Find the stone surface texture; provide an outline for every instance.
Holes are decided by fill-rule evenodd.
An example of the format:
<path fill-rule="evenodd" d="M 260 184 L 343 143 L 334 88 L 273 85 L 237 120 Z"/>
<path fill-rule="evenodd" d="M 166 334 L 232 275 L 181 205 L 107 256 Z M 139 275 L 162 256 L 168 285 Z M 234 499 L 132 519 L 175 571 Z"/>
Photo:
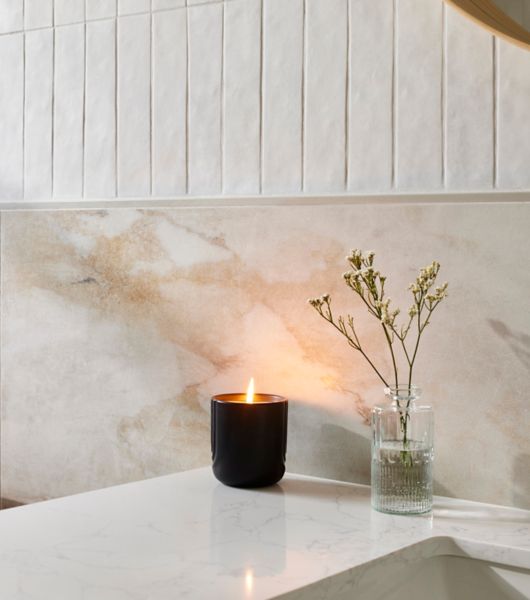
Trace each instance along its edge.
<path fill-rule="evenodd" d="M 214 393 L 244 390 L 251 375 L 256 378 L 258 391 L 282 394 L 290 398 L 289 470 L 368 484 L 370 460 L 368 415 L 371 405 L 383 399 L 382 385 L 363 361 L 306 303 L 306 298 L 330 291 L 336 311 L 355 313 L 366 348 L 385 372 L 390 369 L 380 329 L 343 283 L 344 257 L 352 246 L 377 249 L 380 268 L 389 274 L 390 297 L 405 310 L 410 303 L 406 289 L 418 268 L 437 258 L 443 266 L 441 277 L 450 281 L 450 295 L 426 334 L 415 377 L 436 414 L 436 480 L 438 493 L 528 508 L 530 495 L 529 405 L 527 395 L 530 332 L 526 299 L 530 283 L 528 264 L 530 203 L 459 203 L 449 204 L 346 204 L 52 211 L 9 211 L 2 213 L 2 496 L 29 502 L 210 464 L 209 398 Z"/>
<path fill-rule="evenodd" d="M 485 561 L 481 577 L 462 577 L 481 598 L 497 598 L 494 593 L 484 596 L 493 588 L 503 595 L 506 588 L 513 598 L 526 599 L 530 574 L 530 511 L 438 497 L 430 514 L 411 516 L 399 516 L 377 513 L 370 508 L 370 492 L 367 487 L 288 473 L 277 486 L 263 489 L 234 489 L 219 483 L 208 468 L 186 472 L 0 512 L 0 594 L 4 599 L 53 600 L 66 597 L 88 600 L 169 600 L 185 597 L 207 600 L 336 600 L 386 598 L 410 579 L 417 585 L 417 572 L 425 572 L 430 560 L 460 560 L 474 572 L 478 561 Z M 451 597 L 451 576 L 436 573 L 424 579 L 432 592 L 429 597 Z M 511 573 L 498 569 L 500 565 L 520 570 Z M 469 593 L 452 597 L 468 598 Z"/>

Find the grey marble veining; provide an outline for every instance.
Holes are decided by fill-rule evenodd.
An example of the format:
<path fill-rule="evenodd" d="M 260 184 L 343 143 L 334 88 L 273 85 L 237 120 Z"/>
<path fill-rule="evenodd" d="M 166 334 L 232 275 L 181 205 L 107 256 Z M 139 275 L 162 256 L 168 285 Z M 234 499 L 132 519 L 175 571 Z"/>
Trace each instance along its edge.
<path fill-rule="evenodd" d="M 380 592 L 395 590 L 403 572 L 420 571 L 426 559 L 448 556 L 496 563 L 519 569 L 518 591 L 505 598 L 527 598 L 530 575 L 530 515 L 528 511 L 437 497 L 432 514 L 408 517 L 377 513 L 370 508 L 368 487 L 290 474 L 277 485 L 259 490 L 227 488 L 214 479 L 210 469 L 200 469 L 11 510 L 0 514 L 0 596 L 14 600 L 55 600 L 62 598 L 93 600 L 172 600 L 176 598 L 199 598 L 203 600 L 261 600 L 279 598 L 286 600 L 367 599 L 386 597 Z M 436 595 L 449 575 L 429 581 L 429 588 Z"/>
<path fill-rule="evenodd" d="M 442 264 L 441 277 L 450 281 L 450 297 L 436 315 L 422 347 L 415 380 L 424 388 L 424 399 L 434 405 L 436 418 L 436 481 L 438 493 L 523 507 L 530 507 L 530 450 L 527 382 L 530 363 L 530 323 L 528 317 L 530 204 L 520 203 L 393 204 L 173 208 L 2 212 L 2 338 L 1 342 L 2 394 L 1 478 L 2 496 L 25 503 L 210 464 L 209 399 L 213 393 L 243 390 L 254 375 L 258 391 L 280 393 L 290 398 L 289 470 L 364 483 L 369 482 L 369 409 L 383 397 L 381 386 L 364 363 L 306 304 L 306 298 L 330 291 L 337 309 L 359 313 L 361 334 L 382 368 L 389 368 L 380 333 L 343 284 L 344 257 L 352 246 L 377 250 L 380 268 L 388 273 L 392 299 L 406 307 L 402 294 L 418 268 L 437 258 Z"/>

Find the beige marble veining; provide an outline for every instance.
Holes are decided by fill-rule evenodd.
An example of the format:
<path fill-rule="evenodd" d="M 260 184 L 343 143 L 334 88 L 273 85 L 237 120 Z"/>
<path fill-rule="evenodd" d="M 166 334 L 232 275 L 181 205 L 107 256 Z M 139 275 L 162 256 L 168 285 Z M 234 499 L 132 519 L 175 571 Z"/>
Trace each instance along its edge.
<path fill-rule="evenodd" d="M 369 319 L 342 282 L 345 255 L 352 246 L 376 250 L 381 268 L 388 272 L 392 298 L 404 302 L 405 290 L 418 268 L 437 258 L 442 264 L 442 278 L 450 281 L 450 296 L 429 328 L 415 378 L 436 410 L 436 479 L 439 493 L 525 507 L 530 507 L 530 413 L 527 384 L 530 361 L 530 321 L 528 317 L 530 204 L 414 204 L 285 206 L 3 212 L 2 217 L 2 448 L 1 471 L 2 496 L 19 501 L 33 501 L 210 464 L 209 399 L 213 393 L 243 390 L 253 374 L 259 390 L 284 394 L 290 398 L 289 470 L 364 483 L 369 481 L 369 408 L 382 397 L 382 387 L 362 361 L 306 304 L 307 297 L 330 291 L 337 309 L 358 313 L 365 343 L 383 369 L 389 367 L 379 327 Z"/>

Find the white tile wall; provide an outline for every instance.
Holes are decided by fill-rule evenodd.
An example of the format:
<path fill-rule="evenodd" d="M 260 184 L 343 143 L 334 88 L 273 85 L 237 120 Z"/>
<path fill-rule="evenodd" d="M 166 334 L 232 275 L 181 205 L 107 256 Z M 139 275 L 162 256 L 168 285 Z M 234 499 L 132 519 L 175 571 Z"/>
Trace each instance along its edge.
<path fill-rule="evenodd" d="M 116 76 L 115 69 L 116 29 L 115 22 L 111 20 L 89 22 L 86 26 L 86 105 L 85 109 L 84 148 L 84 192 L 87 197 L 104 197 L 113 196 L 116 191 L 116 162 L 115 158 L 116 126 Z"/>
<path fill-rule="evenodd" d="M 153 10 L 161 10 L 175 8 L 184 7 L 186 4 L 186 0 L 152 0 L 152 6 Z"/>
<path fill-rule="evenodd" d="M 445 78 L 445 177 L 448 188 L 473 189 L 482 189 L 490 187 L 494 184 L 494 129 L 492 125 L 494 118 L 494 63 L 492 59 L 495 46 L 494 40 L 488 33 L 462 17 L 453 10 L 448 10 L 446 14 L 445 33 L 446 37 Z"/>
<path fill-rule="evenodd" d="M 443 172 L 442 165 L 442 84 L 443 4 L 438 0 L 399 0 L 397 5 L 396 28 L 398 34 L 396 42 L 396 73 L 395 110 L 396 144 L 394 160 L 395 164 L 395 180 L 398 189 L 411 190 L 439 189 L 442 185 Z"/>
<path fill-rule="evenodd" d="M 26 30 L 49 27 L 53 26 L 54 20 L 54 11 L 53 0 L 25 0 L 24 9 L 24 27 Z"/>
<path fill-rule="evenodd" d="M 188 16 L 189 76 L 188 104 L 189 108 L 188 153 L 189 191 L 193 194 L 217 194 L 221 192 L 222 183 L 221 179 L 222 165 L 221 143 L 222 125 L 221 119 L 222 111 L 221 91 L 222 87 L 223 6 L 219 3 L 211 6 L 202 5 L 190 10 Z"/>
<path fill-rule="evenodd" d="M 328 2 L 306 2 L 304 118 L 304 189 L 309 192 L 336 191 L 344 191 L 346 184 L 346 137 L 348 33 L 348 0 L 326 0 Z"/>
<path fill-rule="evenodd" d="M 266 193 L 295 193 L 302 190 L 303 108 L 303 58 L 305 13 L 303 0 L 265 0 L 264 5 L 263 23 L 262 142 L 262 190 Z"/>
<path fill-rule="evenodd" d="M 152 116 L 153 134 L 152 163 L 153 195 L 160 196 L 182 195 L 186 193 L 187 177 L 186 161 L 187 143 L 186 95 L 187 83 L 187 24 L 185 11 L 170 11 L 153 15 L 153 97 Z"/>
<path fill-rule="evenodd" d="M 118 15 L 125 15 L 139 13 L 144 13 L 150 10 L 150 0 L 118 0 Z"/>
<path fill-rule="evenodd" d="M 82 22 L 85 18 L 85 0 L 54 0 L 55 20 L 55 25 L 62 25 Z"/>
<path fill-rule="evenodd" d="M 69 26 L 55 29 L 54 86 L 53 136 L 53 194 L 59 198 L 77 198 L 83 195 L 83 126 L 85 103 L 84 85 L 85 53 L 84 24 Z"/>
<path fill-rule="evenodd" d="M 260 162 L 261 158 L 260 145 L 261 121 L 260 117 L 261 97 L 261 33 L 262 1 L 253 2 L 228 2 L 225 7 L 224 32 L 224 54 L 223 153 L 223 180 L 224 190 L 244 194 L 257 194 L 260 190 Z"/>
<path fill-rule="evenodd" d="M 149 15 L 138 15 L 120 19 L 118 25 L 117 56 L 117 145 L 118 195 L 126 197 L 131 196 L 149 195 L 151 187 L 150 166 L 151 140 L 150 110 L 151 106 L 151 60 L 150 51 L 151 29 L 151 19 Z"/>
<path fill-rule="evenodd" d="M 386 0 L 349 0 L 349 42 L 348 137 L 348 190 L 353 191 L 388 190 L 392 187 L 393 135 L 392 95 L 393 91 L 393 63 L 394 13 L 393 6 Z"/>
<path fill-rule="evenodd" d="M 1 0 L 0 5 L 0 33 L 7 33 L 19 31 L 23 29 L 23 15 L 24 11 L 23 4 L 23 0 Z"/>
<path fill-rule="evenodd" d="M 27 32 L 25 38 L 25 97 L 24 118 L 25 122 L 24 133 L 24 197 L 31 200 L 52 197 L 52 141 L 53 87 L 54 51 L 54 31 L 50 29 Z"/>
<path fill-rule="evenodd" d="M 23 128 L 24 84 L 23 80 L 24 68 L 24 40 L 22 34 L 0 36 L 0 180 L 0 197 L 8 199 L 14 199 L 22 197 L 23 193 Z"/>
<path fill-rule="evenodd" d="M 499 40 L 497 58 L 497 107 L 498 163 L 497 184 L 498 188 L 530 188 L 530 52 L 518 51 L 518 48 Z"/>
<path fill-rule="evenodd" d="M 86 16 L 87 20 L 100 19 L 112 17 L 116 17 L 117 0 L 86 0 Z"/>
<path fill-rule="evenodd" d="M 530 53 L 494 38 L 438 0 L 150 0 L 0 0 L 0 96 L 2 144 L 0 151 L 0 202 L 68 197 L 226 194 L 409 190 L 530 189 Z"/>

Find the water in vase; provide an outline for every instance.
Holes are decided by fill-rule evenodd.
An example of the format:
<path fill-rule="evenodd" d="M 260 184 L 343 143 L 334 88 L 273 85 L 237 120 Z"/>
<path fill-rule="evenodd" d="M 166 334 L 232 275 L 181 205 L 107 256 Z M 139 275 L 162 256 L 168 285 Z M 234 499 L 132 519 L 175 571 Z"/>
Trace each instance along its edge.
<path fill-rule="evenodd" d="M 398 441 L 384 441 L 372 452 L 372 501 L 374 508 L 382 512 L 395 513 L 422 513 L 432 510 L 432 475 L 433 453 L 432 446 L 425 443 L 409 440 L 404 448 L 403 440 Z"/>

